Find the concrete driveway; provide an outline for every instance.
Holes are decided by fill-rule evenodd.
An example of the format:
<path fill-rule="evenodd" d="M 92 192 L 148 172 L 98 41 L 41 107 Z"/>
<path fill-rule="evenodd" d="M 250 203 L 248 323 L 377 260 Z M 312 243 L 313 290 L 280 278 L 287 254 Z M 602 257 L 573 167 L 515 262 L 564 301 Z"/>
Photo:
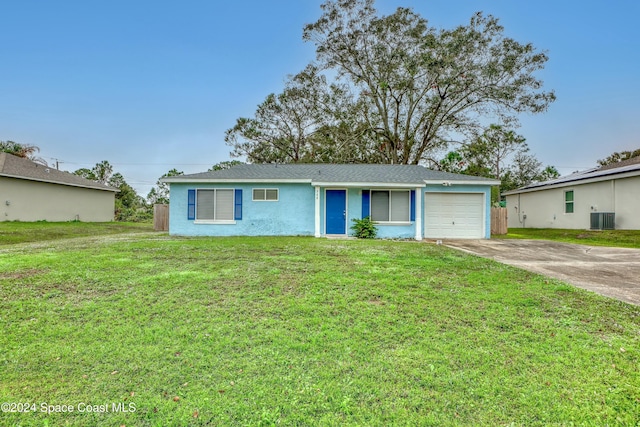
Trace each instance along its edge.
<path fill-rule="evenodd" d="M 491 259 L 561 280 L 579 287 L 633 304 L 640 305 L 640 250 L 581 245 L 538 240 L 513 240 L 493 239 L 491 240 L 444 240 L 444 245 L 483 257 Z"/>

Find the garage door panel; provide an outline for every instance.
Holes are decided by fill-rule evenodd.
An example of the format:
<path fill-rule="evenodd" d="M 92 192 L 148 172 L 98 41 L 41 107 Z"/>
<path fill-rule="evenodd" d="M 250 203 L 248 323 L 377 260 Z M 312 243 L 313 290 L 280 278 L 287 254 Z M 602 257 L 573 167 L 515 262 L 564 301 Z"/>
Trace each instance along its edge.
<path fill-rule="evenodd" d="M 483 238 L 484 198 L 483 193 L 425 193 L 425 237 L 430 238 Z"/>

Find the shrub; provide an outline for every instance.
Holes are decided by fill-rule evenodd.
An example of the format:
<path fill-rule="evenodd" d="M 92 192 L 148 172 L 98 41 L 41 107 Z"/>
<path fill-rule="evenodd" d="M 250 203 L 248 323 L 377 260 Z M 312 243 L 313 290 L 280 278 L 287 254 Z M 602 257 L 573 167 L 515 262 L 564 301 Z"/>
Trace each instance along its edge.
<path fill-rule="evenodd" d="M 371 239 L 376 237 L 377 233 L 377 229 L 369 216 L 361 219 L 353 219 L 354 225 L 350 228 L 355 231 L 355 236 L 359 238 L 366 239 Z"/>

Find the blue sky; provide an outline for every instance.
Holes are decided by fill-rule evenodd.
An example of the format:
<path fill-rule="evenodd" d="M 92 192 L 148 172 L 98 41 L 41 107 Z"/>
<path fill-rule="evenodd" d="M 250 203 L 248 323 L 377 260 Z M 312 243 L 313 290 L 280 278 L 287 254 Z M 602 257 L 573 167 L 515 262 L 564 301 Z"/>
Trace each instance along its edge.
<path fill-rule="evenodd" d="M 216 163 L 229 159 L 229 147 L 224 144 L 224 133 L 240 116 L 250 116 L 269 93 L 281 91 L 286 75 L 296 73 L 315 58 L 313 45 L 301 41 L 302 27 L 320 17 L 320 0 L 152 1 L 0 0 L 0 139 L 40 146 L 42 158 L 70 171 L 107 160 L 144 196 L 163 173 L 174 167 L 187 173 L 203 172 Z M 640 1 L 541 0 L 534 2 L 507 0 L 377 0 L 377 8 L 386 15 L 400 6 L 412 7 L 434 26 L 449 28 L 466 23 L 476 10 L 499 17 L 507 35 L 547 51 L 550 59 L 540 76 L 548 89 L 554 89 L 558 98 L 546 114 L 521 117 L 520 133 L 525 136 L 533 153 L 545 164 L 554 165 L 564 174 L 596 165 L 596 160 L 616 151 L 640 148 L 640 83 L 638 79 L 640 60 Z"/>

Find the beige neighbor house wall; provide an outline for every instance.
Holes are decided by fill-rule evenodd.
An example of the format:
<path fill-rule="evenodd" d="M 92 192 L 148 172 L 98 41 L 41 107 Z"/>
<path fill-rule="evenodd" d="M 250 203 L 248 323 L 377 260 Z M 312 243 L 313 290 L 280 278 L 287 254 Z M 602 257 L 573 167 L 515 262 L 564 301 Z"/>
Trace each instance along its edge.
<path fill-rule="evenodd" d="M 615 203 L 616 223 L 616 228 L 621 229 L 633 229 L 640 230 L 640 176 L 631 178 L 615 180 L 616 198 Z"/>
<path fill-rule="evenodd" d="M 554 188 L 549 188 L 534 190 L 506 196 L 509 228 L 547 228 L 590 229 L 590 213 L 595 212 L 615 212 L 615 229 L 640 229 L 640 176 L 626 178 L 605 180 L 600 182 L 582 183 L 576 182 Z M 574 213 L 565 213 L 565 191 L 574 191 Z"/>
<path fill-rule="evenodd" d="M 96 189 L 84 188 L 74 186 L 5 177 L 0 176 L 0 221 L 37 221 L 41 220 L 52 221 L 66 221 L 79 220 L 85 222 L 104 222 L 113 221 L 114 215 L 115 192 Z"/>

